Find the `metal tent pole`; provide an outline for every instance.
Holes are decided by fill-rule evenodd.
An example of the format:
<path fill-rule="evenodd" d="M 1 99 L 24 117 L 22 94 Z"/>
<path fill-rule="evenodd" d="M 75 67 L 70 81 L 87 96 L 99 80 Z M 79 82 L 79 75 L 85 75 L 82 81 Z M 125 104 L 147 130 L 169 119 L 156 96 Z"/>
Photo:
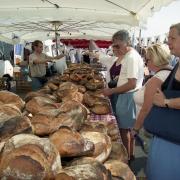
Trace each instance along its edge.
<path fill-rule="evenodd" d="M 58 56 L 58 41 L 57 34 L 58 28 L 57 27 L 57 23 L 55 21 L 55 37 L 56 51 L 56 56 Z"/>

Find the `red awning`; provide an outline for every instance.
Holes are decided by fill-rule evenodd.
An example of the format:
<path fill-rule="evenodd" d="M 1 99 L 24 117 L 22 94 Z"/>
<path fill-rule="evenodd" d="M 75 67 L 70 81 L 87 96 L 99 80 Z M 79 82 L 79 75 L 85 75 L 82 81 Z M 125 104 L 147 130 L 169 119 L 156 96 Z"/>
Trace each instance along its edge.
<path fill-rule="evenodd" d="M 71 45 L 75 48 L 89 48 L 89 46 L 90 40 L 82 39 L 61 39 L 60 41 L 66 45 Z M 95 40 L 97 41 L 94 41 L 99 48 L 108 48 L 112 43 L 111 41 L 99 40 Z"/>

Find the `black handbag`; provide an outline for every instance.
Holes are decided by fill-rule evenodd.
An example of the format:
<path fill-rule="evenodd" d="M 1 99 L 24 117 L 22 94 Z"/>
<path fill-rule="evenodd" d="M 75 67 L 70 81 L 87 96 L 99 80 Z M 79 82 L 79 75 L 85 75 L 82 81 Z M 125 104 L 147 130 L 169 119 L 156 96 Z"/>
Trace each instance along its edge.
<path fill-rule="evenodd" d="M 117 87 L 117 83 L 118 79 L 113 79 L 115 80 L 111 80 L 108 82 L 108 86 L 109 88 L 113 88 Z"/>
<path fill-rule="evenodd" d="M 163 107 L 159 107 L 155 105 L 154 104 L 149 113 L 145 119 L 144 123 L 144 127 L 146 130 L 154 135 L 158 136 L 172 142 L 179 143 L 180 143 L 180 110 L 171 108 Z M 167 99 L 173 98 L 180 97 L 180 91 L 176 90 L 172 90 L 172 86 L 174 77 L 178 67 L 178 63 L 177 65 L 171 73 L 167 79 L 169 79 L 169 82 L 167 87 L 163 92 L 165 95 Z"/>

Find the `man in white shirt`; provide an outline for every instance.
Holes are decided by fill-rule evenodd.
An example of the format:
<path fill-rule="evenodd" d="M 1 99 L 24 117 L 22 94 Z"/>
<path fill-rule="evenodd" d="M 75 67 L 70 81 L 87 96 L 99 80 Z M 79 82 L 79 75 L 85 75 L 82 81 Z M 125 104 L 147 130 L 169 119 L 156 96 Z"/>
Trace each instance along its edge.
<path fill-rule="evenodd" d="M 134 140 L 130 135 L 130 130 L 133 126 L 136 118 L 136 108 L 135 103 L 133 98 L 133 94 L 136 90 L 142 86 L 144 71 L 144 67 L 143 60 L 136 50 L 131 47 L 130 48 L 129 41 L 130 40 L 129 33 L 125 30 L 120 30 L 113 35 L 112 40 L 113 44 L 112 45 L 113 51 L 116 52 L 116 56 L 119 57 L 123 57 L 121 61 L 121 70 L 116 88 L 108 88 L 104 89 L 104 95 L 109 96 L 113 94 L 119 94 L 116 106 L 116 116 L 122 138 L 123 143 L 125 146 L 127 150 L 130 160 L 132 156 L 133 158 L 134 149 L 133 151 L 134 144 Z"/>

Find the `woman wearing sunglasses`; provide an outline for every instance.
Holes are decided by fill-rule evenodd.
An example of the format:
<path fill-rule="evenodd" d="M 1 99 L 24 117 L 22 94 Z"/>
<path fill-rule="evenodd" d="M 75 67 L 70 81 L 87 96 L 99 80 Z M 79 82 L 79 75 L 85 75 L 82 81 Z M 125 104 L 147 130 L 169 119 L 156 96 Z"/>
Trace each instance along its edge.
<path fill-rule="evenodd" d="M 107 88 L 103 90 L 105 96 L 110 96 L 113 94 L 118 94 L 118 97 L 116 105 L 116 116 L 118 123 L 123 143 L 125 146 L 127 150 L 129 157 L 129 159 L 133 158 L 134 139 L 130 136 L 130 131 L 134 124 L 136 117 L 136 107 L 134 102 L 133 97 L 134 92 L 142 86 L 143 79 L 144 75 L 144 65 L 143 60 L 139 54 L 135 49 L 130 46 L 130 38 L 129 33 L 125 30 L 120 30 L 113 35 L 112 40 L 113 44 L 112 45 L 113 50 L 116 54 L 117 57 L 121 57 L 121 72 L 119 78 L 118 77 L 117 87 L 113 88 Z"/>

